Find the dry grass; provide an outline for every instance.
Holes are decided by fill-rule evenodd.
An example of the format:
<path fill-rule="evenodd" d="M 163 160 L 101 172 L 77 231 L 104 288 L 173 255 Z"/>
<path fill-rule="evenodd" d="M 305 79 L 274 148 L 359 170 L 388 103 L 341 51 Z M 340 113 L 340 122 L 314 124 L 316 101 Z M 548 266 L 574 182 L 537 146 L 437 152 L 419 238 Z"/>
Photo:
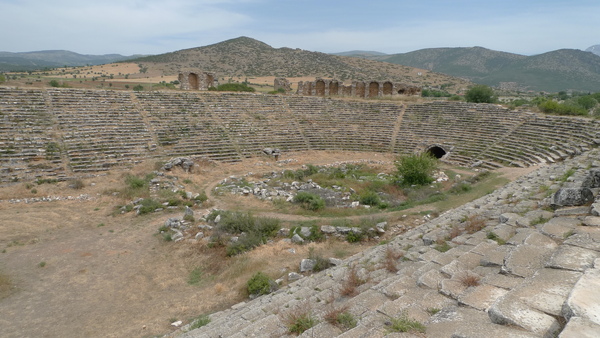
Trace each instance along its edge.
<path fill-rule="evenodd" d="M 485 227 L 486 225 L 485 219 L 478 215 L 471 215 L 473 216 L 469 216 L 465 222 L 465 230 L 468 234 L 472 234 L 479 231 Z"/>
<path fill-rule="evenodd" d="M 317 319 L 313 316 L 312 312 L 312 308 L 308 302 L 304 302 L 300 304 L 300 305 L 284 314 L 283 322 L 285 323 L 290 333 L 297 334 L 297 335 L 301 334 L 305 331 L 318 324 Z"/>
<path fill-rule="evenodd" d="M 12 282 L 9 276 L 4 274 L 0 271 L 0 299 L 2 299 L 6 297 L 10 294 L 12 287 Z"/>
<path fill-rule="evenodd" d="M 351 329 L 356 326 L 357 321 L 352 315 L 352 314 L 348 312 L 349 306 L 345 305 L 340 307 L 332 307 L 326 312 L 324 316 L 324 320 L 333 325 L 343 330 L 347 330 Z"/>
<path fill-rule="evenodd" d="M 397 264 L 396 266 L 398 259 L 399 259 L 405 255 L 401 252 L 399 252 L 392 248 L 393 247 L 388 246 L 385 253 L 384 265 L 386 270 L 391 273 L 395 273 L 398 271 Z"/>
<path fill-rule="evenodd" d="M 470 273 L 465 273 L 459 277 L 459 281 L 465 286 L 467 287 L 471 287 L 480 285 L 481 277 L 478 275 Z"/>
<path fill-rule="evenodd" d="M 340 291 L 341 296 L 351 297 L 356 296 L 358 292 L 357 288 L 362 285 L 366 283 L 366 280 L 362 279 L 359 275 L 356 266 L 353 266 L 348 268 L 346 277 L 343 282 Z"/>

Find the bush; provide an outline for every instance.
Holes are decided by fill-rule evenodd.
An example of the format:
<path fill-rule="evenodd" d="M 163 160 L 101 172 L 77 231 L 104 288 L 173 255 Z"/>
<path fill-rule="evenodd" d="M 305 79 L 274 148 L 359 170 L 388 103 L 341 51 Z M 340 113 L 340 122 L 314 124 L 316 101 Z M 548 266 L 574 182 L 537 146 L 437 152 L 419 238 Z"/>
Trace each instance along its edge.
<path fill-rule="evenodd" d="M 314 326 L 319 322 L 313 317 L 310 311 L 301 311 L 297 313 L 294 312 L 290 314 L 286 321 L 288 324 L 288 329 L 290 333 L 300 334 Z"/>
<path fill-rule="evenodd" d="M 247 84 L 243 83 L 225 83 L 227 84 L 222 84 L 218 86 L 217 86 L 215 90 L 220 91 L 225 91 L 244 92 L 253 92 L 256 90 L 252 87 L 249 87 Z"/>
<path fill-rule="evenodd" d="M 327 269 L 331 266 L 331 264 L 328 259 L 324 258 L 322 255 L 315 253 L 314 247 L 310 247 L 312 248 L 309 248 L 309 254 L 308 259 L 314 260 L 316 262 L 313 268 L 313 272 L 318 272 Z"/>
<path fill-rule="evenodd" d="M 325 208 L 325 201 L 319 196 L 313 193 L 312 193 L 302 191 L 297 193 L 293 200 L 297 203 L 300 203 L 304 209 L 315 211 L 321 210 Z"/>
<path fill-rule="evenodd" d="M 363 232 L 361 232 L 349 231 L 346 236 L 346 240 L 350 243 L 354 243 L 359 242 L 363 240 L 364 236 Z"/>
<path fill-rule="evenodd" d="M 378 206 L 381 202 L 381 200 L 379 196 L 376 192 L 372 191 L 364 191 L 360 196 L 359 200 L 361 204 L 365 205 L 374 206 Z"/>
<path fill-rule="evenodd" d="M 141 206 L 139 209 L 139 214 L 141 215 L 153 212 L 157 209 L 161 208 L 162 204 L 159 202 L 150 198 L 146 198 L 142 200 L 140 204 Z"/>
<path fill-rule="evenodd" d="M 433 181 L 432 174 L 437 167 L 437 159 L 428 153 L 422 152 L 424 153 L 401 156 L 396 163 L 397 172 L 396 173 L 397 181 L 402 185 L 425 185 L 429 184 Z"/>
<path fill-rule="evenodd" d="M 190 330 L 193 330 L 204 326 L 210 323 L 211 320 L 210 319 L 208 315 L 201 315 L 193 321 L 191 327 L 190 325 Z"/>
<path fill-rule="evenodd" d="M 139 84 L 133 87 L 134 92 L 135 91 L 143 91 L 144 89 L 143 85 Z"/>
<path fill-rule="evenodd" d="M 258 296 L 268 294 L 277 290 L 277 284 L 265 274 L 261 272 L 256 272 L 247 282 L 247 286 L 248 294 L 252 296 Z"/>
<path fill-rule="evenodd" d="M 497 102 L 497 98 L 494 96 L 494 92 L 492 88 L 488 86 L 484 85 L 476 85 L 471 88 L 465 93 L 465 98 L 467 102 L 482 103 L 493 103 Z"/>

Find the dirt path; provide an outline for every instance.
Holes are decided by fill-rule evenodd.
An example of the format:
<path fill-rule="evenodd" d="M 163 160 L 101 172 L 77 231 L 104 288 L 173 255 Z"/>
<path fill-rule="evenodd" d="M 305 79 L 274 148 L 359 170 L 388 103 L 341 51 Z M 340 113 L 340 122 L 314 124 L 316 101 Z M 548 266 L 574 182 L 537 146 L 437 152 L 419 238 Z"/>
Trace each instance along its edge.
<path fill-rule="evenodd" d="M 260 269 L 276 277 L 294 269 L 300 259 L 305 257 L 308 246 L 295 247 L 279 242 L 264 246 L 248 254 L 228 260 L 203 251 L 200 245 L 166 242 L 156 236 L 157 230 L 167 218 L 182 215 L 163 213 L 141 216 L 114 214 L 115 206 L 123 202 L 107 193 L 122 183 L 122 172 L 111 172 L 106 176 L 85 180 L 85 188 L 76 192 L 69 190 L 67 183 L 38 186 L 37 196 L 78 194 L 84 193 L 94 197 L 90 202 L 66 201 L 27 204 L 0 202 L 0 275 L 10 278 L 9 290 L 0 301 L 0 337 L 140 337 L 164 334 L 172 330 L 170 322 L 176 319 L 186 321 L 196 316 L 240 301 L 245 282 L 252 273 Z M 380 163 L 383 168 L 392 166 L 393 155 L 344 152 L 307 152 L 290 155 L 290 164 L 275 165 L 266 158 L 250 159 L 242 163 L 227 165 L 204 164 L 195 174 L 181 174 L 180 180 L 189 179 L 197 186 L 210 192 L 220 180 L 231 175 L 297 168 L 303 164 L 329 164 L 341 161 L 371 160 Z M 315 245 L 329 256 L 342 257 L 367 248 L 360 245 L 350 245 L 341 241 Z M 241 203 L 248 207 L 265 208 L 264 202 L 211 196 L 214 206 L 224 208 Z M 31 197 L 31 191 L 21 184 L 0 189 L 1 198 Z M 200 266 L 206 268 L 206 278 L 196 286 L 188 283 L 190 271 Z M 298 215 L 284 215 L 267 212 L 263 214 L 292 221 L 313 219 Z M 511 169 L 502 171 L 513 179 L 526 172 Z M 148 172 L 152 170 L 150 164 L 137 170 Z M 196 210 L 199 215 L 208 211 Z"/>

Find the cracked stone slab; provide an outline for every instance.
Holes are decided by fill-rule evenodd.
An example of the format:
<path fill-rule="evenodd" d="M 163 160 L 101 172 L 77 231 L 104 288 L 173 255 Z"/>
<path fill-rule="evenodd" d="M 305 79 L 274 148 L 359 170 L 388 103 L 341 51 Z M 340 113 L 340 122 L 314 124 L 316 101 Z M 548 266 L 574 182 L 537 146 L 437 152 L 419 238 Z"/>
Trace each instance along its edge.
<path fill-rule="evenodd" d="M 558 269 L 563 269 L 583 272 L 583 271 L 594 266 L 594 261 L 600 254 L 595 251 L 569 245 L 563 245 L 553 252 L 551 257 L 545 264 L 546 267 Z"/>
<path fill-rule="evenodd" d="M 597 338 L 600 332 L 600 325 L 592 322 L 584 318 L 578 317 L 572 317 L 567 324 L 559 336 L 559 338 Z"/>
<path fill-rule="evenodd" d="M 439 292 L 444 295 L 456 300 L 458 300 L 462 294 L 464 294 L 468 288 L 468 287 L 464 285 L 461 281 L 452 279 L 443 279 L 440 284 L 440 288 Z"/>
<path fill-rule="evenodd" d="M 439 287 L 439 283 L 445 278 L 442 273 L 440 273 L 438 269 L 433 269 L 428 271 L 422 275 L 418 278 L 417 283 L 418 286 L 427 287 L 431 289 L 438 289 Z"/>
<path fill-rule="evenodd" d="M 492 304 L 499 298 L 505 295 L 508 291 L 508 290 L 497 287 L 487 284 L 483 284 L 470 289 L 458 298 L 459 304 L 469 306 L 481 311 L 487 311 Z"/>
<path fill-rule="evenodd" d="M 584 318 L 596 324 L 600 325 L 600 269 L 595 268 L 593 269 L 588 269 L 574 286 L 563 308 L 563 314 L 567 319 L 575 316 Z"/>
<path fill-rule="evenodd" d="M 487 267 L 498 267 L 503 265 L 506 257 L 510 251 L 510 246 L 498 246 L 495 248 L 487 252 L 481 257 L 480 261 L 480 265 Z"/>
<path fill-rule="evenodd" d="M 464 338 L 487 337 L 535 338 L 540 336 L 515 327 L 511 327 L 492 323 L 485 312 L 479 311 L 471 308 L 454 306 L 444 308 L 439 312 L 432 316 L 427 323 L 427 337 L 441 337 Z"/>
<path fill-rule="evenodd" d="M 564 242 L 564 244 L 567 244 L 600 252 L 600 241 L 594 239 L 590 234 L 586 233 L 579 234 L 579 233 L 569 237 Z"/>
<path fill-rule="evenodd" d="M 504 325 L 511 325 L 520 327 L 526 330 L 544 337 L 553 337 L 559 332 L 561 327 L 559 322 L 555 318 L 551 316 L 531 308 L 523 303 L 516 297 L 510 293 L 498 299 L 488 310 L 488 316 L 493 323 Z"/>
<path fill-rule="evenodd" d="M 600 217 L 598 216 L 588 216 L 583 219 L 582 224 L 585 226 L 600 227 Z"/>
<path fill-rule="evenodd" d="M 474 253 L 468 252 L 459 257 L 448 264 L 444 265 L 440 270 L 440 272 L 451 278 L 454 274 L 465 272 L 474 268 L 480 265 L 481 256 Z"/>
<path fill-rule="evenodd" d="M 518 287 L 512 292 L 514 296 L 518 297 L 524 303 L 542 312 L 556 316 L 560 316 L 562 312 L 562 307 L 566 300 L 572 288 L 582 275 L 580 272 L 545 268 L 538 271 L 535 276 Z"/>
<path fill-rule="evenodd" d="M 553 248 L 549 248 L 544 246 L 532 245 L 522 244 L 524 245 L 519 245 L 508 254 L 502 267 L 502 272 L 505 273 L 515 275 L 521 277 L 532 277 L 536 271 L 542 268 L 547 258 L 551 255 Z"/>

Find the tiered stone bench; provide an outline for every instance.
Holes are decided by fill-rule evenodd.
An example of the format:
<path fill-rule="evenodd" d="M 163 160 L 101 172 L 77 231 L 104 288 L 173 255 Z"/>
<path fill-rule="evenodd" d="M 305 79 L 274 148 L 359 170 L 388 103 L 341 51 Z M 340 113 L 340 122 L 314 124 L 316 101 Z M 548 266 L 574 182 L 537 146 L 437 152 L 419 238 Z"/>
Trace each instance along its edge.
<path fill-rule="evenodd" d="M 53 116 L 48 110 L 43 91 L 36 90 L 21 90 L 5 88 L 0 88 L 0 183 L 15 182 L 25 180 L 33 180 L 40 177 L 52 177 L 57 178 L 64 177 L 64 168 L 61 162 L 61 140 L 53 134 L 56 121 Z"/>
<path fill-rule="evenodd" d="M 387 333 L 389 320 L 403 315 L 426 325 L 426 337 L 595 337 L 600 331 L 600 226 L 600 217 L 590 215 L 590 208 L 564 208 L 553 211 L 545 208 L 551 202 L 546 190 L 581 184 L 579 178 L 568 184 L 556 179 L 572 168 L 579 168 L 574 177 L 582 178 L 589 169 L 600 169 L 600 151 L 594 150 L 587 154 L 564 162 L 543 167 L 488 195 L 442 215 L 399 236 L 390 243 L 372 248 L 345 260 L 337 266 L 293 282 L 272 294 L 238 304 L 227 310 L 211 314 L 209 325 L 186 333 L 186 327 L 171 336 L 190 337 L 290 337 L 285 319 L 290 313 L 308 310 L 319 323 L 299 336 L 304 337 L 384 337 Z M 344 332 L 323 319 L 330 310 L 346 308 L 357 320 L 357 326 Z M 358 287 L 354 295 L 342 295 L 341 291 L 351 268 L 366 282 Z M 476 219 L 481 221 L 482 229 L 460 234 L 452 230 Z M 396 272 L 388 268 L 389 251 L 394 252 Z M 443 253 L 435 248 L 443 241 L 451 248 Z"/>
<path fill-rule="evenodd" d="M 146 157 L 152 143 L 152 138 L 139 112 L 135 111 L 130 94 L 126 92 L 85 90 L 63 90 L 53 89 L 48 91 L 50 99 L 50 104 L 63 136 L 63 142 L 71 169 L 75 172 L 98 171 L 108 170 L 111 166 L 129 166 Z"/>
<path fill-rule="evenodd" d="M 113 166 L 126 167 L 147 158 L 195 155 L 226 162 L 259 155 L 264 148 L 278 148 L 285 152 L 312 150 L 340 150 L 390 152 L 404 154 L 422 150 L 437 144 L 449 152 L 444 160 L 466 166 L 475 165 L 491 168 L 506 166 L 526 166 L 556 162 L 588 150 L 600 142 L 600 121 L 588 119 L 562 117 L 512 111 L 497 105 L 450 102 L 435 102 L 412 104 L 376 101 L 348 100 L 314 97 L 267 95 L 248 93 L 182 92 L 133 92 L 53 88 L 27 90 L 0 88 L 0 160 L 3 165 L 0 175 L 0 182 L 5 183 L 49 176 L 61 178 L 106 170 Z"/>

